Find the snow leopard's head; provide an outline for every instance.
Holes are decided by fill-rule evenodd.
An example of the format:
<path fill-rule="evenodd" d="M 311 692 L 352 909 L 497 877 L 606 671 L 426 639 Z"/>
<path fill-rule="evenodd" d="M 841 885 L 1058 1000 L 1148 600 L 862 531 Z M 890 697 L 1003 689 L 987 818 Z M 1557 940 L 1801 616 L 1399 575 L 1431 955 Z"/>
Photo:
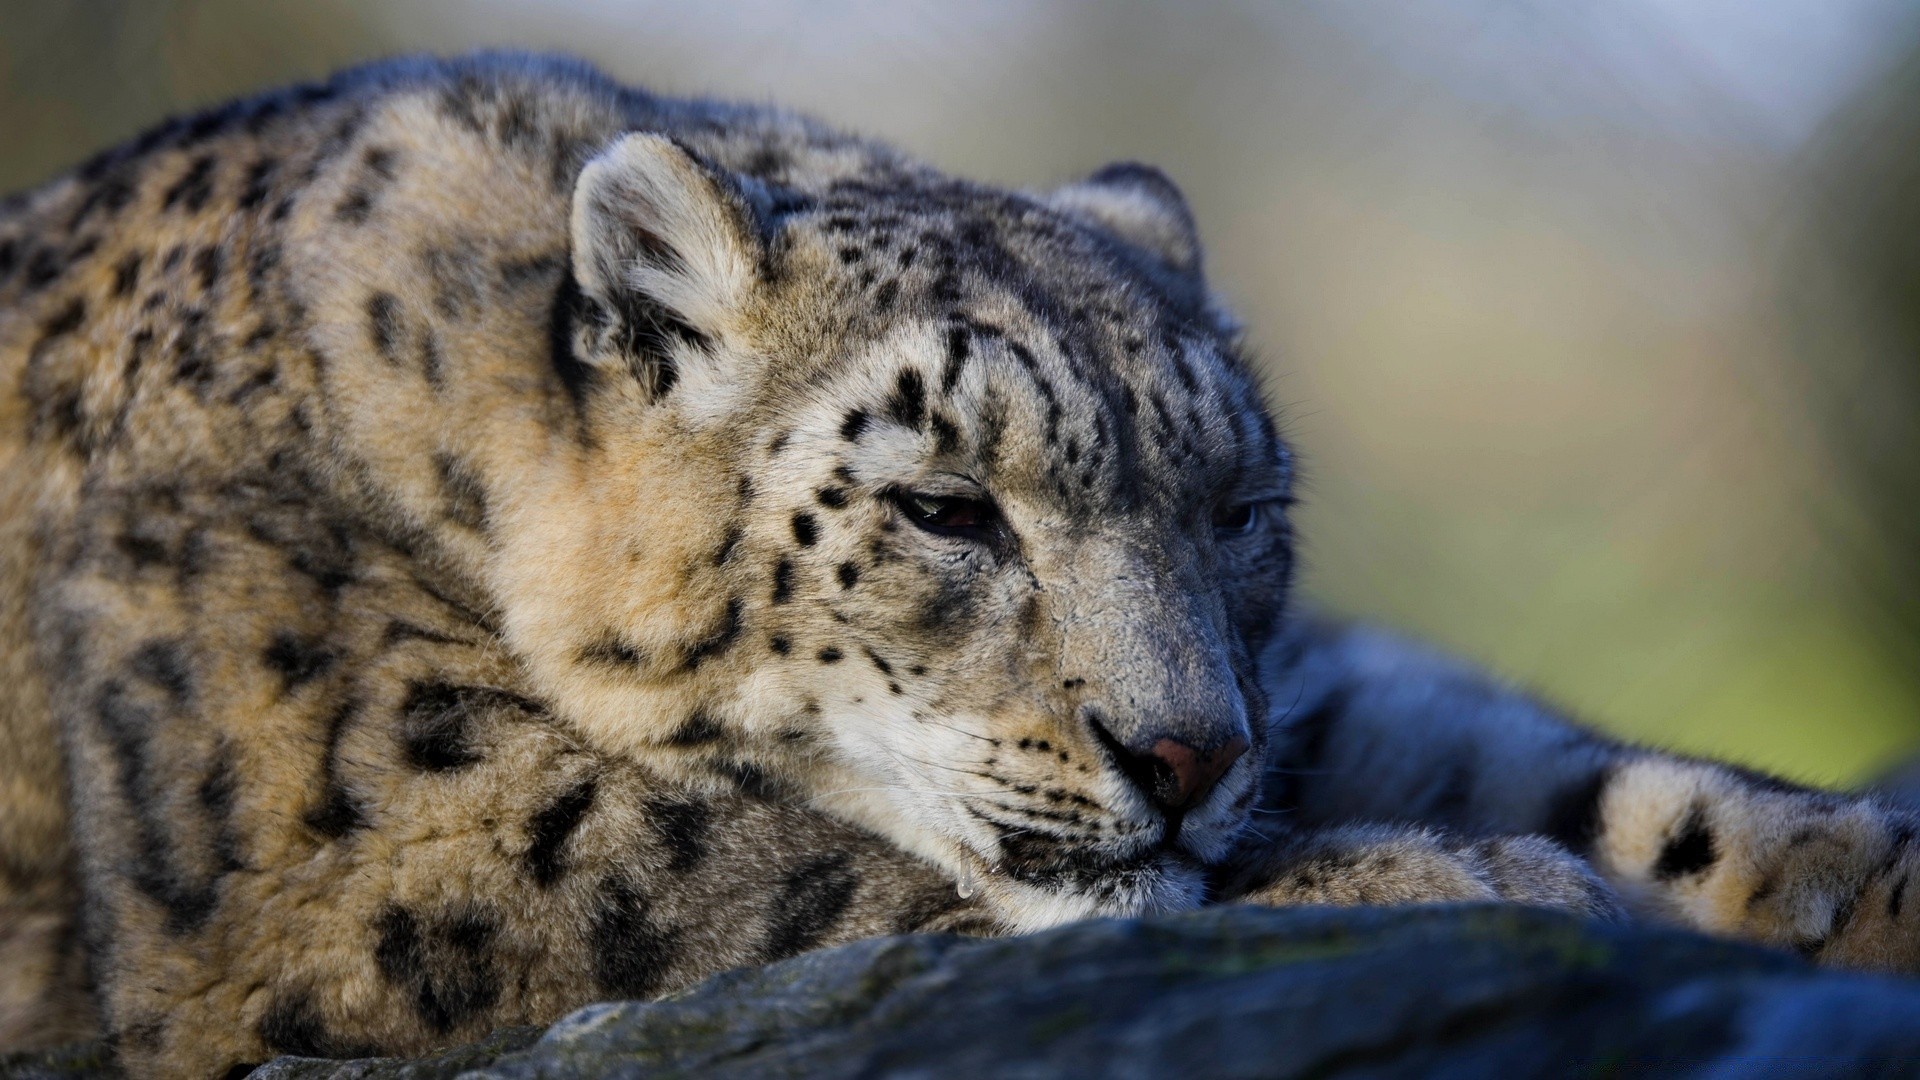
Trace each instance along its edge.
<path fill-rule="evenodd" d="M 1290 568 L 1290 463 L 1226 318 L 1203 286 L 1192 218 L 1172 183 L 1150 168 L 1121 164 L 1048 194 L 1029 195 L 957 181 L 869 150 L 804 146 L 752 174 L 713 150 L 637 133 L 614 142 L 586 167 L 573 194 L 573 274 L 561 302 L 557 359 L 586 416 L 577 503 L 550 525 L 565 550 L 541 555 L 556 597 L 551 624 L 572 710 L 597 740 L 723 782 L 745 782 L 833 809 L 997 892 L 1018 923 L 1187 905 L 1198 897 L 1200 863 L 1223 854 L 1255 800 L 1264 708 L 1252 660 L 1282 610 Z"/>

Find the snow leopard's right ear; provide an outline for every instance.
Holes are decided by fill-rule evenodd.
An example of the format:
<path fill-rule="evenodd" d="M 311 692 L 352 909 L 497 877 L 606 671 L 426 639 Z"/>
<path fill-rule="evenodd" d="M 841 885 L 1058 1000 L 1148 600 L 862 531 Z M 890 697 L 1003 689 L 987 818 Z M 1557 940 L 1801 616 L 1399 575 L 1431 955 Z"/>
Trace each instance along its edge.
<path fill-rule="evenodd" d="M 708 351 L 733 328 L 760 279 L 765 250 L 759 214 L 743 181 L 704 161 L 671 139 L 646 132 L 623 135 L 585 165 L 574 188 L 571 221 L 573 276 L 581 300 L 571 341 L 577 359 L 597 369 L 626 366 L 657 394 L 670 388 L 677 372 L 676 353 L 683 348 Z"/>
<path fill-rule="evenodd" d="M 1087 223 L 1159 261 L 1161 265 L 1195 286 L 1201 282 L 1201 245 L 1195 220 L 1178 186 L 1160 169 L 1135 162 L 1116 162 L 1102 168 L 1082 180 L 1057 188 L 1045 196 L 1045 201 L 1055 209 Z"/>

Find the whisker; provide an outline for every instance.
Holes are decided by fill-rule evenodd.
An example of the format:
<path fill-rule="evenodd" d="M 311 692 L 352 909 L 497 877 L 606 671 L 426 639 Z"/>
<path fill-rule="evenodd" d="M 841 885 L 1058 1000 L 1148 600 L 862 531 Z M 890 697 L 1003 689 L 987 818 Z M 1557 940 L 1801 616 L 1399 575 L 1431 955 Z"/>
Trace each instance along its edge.
<path fill-rule="evenodd" d="M 1295 697 L 1286 710 L 1272 726 L 1276 727 L 1285 723 L 1297 708 L 1304 694 L 1307 679 L 1301 678 L 1296 688 Z"/>
<path fill-rule="evenodd" d="M 997 745 L 997 741 L 989 737 L 968 731 L 962 728 L 927 717 L 918 722 L 942 728 L 977 740 Z"/>
<path fill-rule="evenodd" d="M 1002 821 L 969 807 L 965 809 L 969 815 L 992 826 L 997 829 L 1007 830 L 999 835 L 1001 839 L 1015 835 L 1039 835 L 1052 837 L 1052 834 L 1042 833 L 1035 829 Z"/>
<path fill-rule="evenodd" d="M 963 775 L 996 781 L 1003 784 L 1010 784 L 1010 781 L 986 772 L 967 769 L 934 762 L 928 762 L 904 753 L 892 747 L 883 747 L 892 757 L 904 763 L 908 762 L 925 767 L 943 769 Z M 1017 790 L 1010 788 L 1003 788 L 998 791 L 1004 794 L 1018 794 Z"/>
<path fill-rule="evenodd" d="M 802 801 L 813 802 L 841 794 L 880 791 L 974 799 L 993 794 L 1016 794 L 1010 789 L 991 790 L 979 793 L 954 790 L 953 791 L 900 785 L 873 785 L 867 786 L 843 788 L 811 795 Z"/>
<path fill-rule="evenodd" d="M 950 765 L 934 762 L 930 762 L 893 752 L 897 755 L 914 762 L 925 767 L 943 769 L 949 771 L 962 773 L 963 775 L 986 776 L 986 774 Z"/>

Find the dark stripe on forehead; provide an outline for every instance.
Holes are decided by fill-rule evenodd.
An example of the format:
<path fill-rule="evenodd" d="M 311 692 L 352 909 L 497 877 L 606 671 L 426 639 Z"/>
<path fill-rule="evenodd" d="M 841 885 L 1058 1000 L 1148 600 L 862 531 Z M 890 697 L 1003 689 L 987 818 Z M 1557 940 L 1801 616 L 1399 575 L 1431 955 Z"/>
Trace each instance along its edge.
<path fill-rule="evenodd" d="M 957 323 L 948 327 L 946 338 L 946 357 L 942 372 L 941 387 L 942 395 L 952 393 L 971 354 L 972 330 L 968 325 Z"/>
<path fill-rule="evenodd" d="M 1182 342 L 1176 337 L 1170 334 L 1163 338 L 1176 376 L 1183 387 L 1190 394 L 1198 394 L 1200 390 L 1199 383 Z"/>
<path fill-rule="evenodd" d="M 1004 341 L 1008 351 L 1031 380 L 1035 389 L 1048 407 L 1048 412 L 1057 415 L 1060 409 L 1057 390 L 1054 385 L 1042 371 L 1040 363 L 1029 348 L 1015 340 L 1006 337 Z"/>
<path fill-rule="evenodd" d="M 871 415 L 864 409 L 857 408 L 848 412 L 843 420 L 840 430 L 841 437 L 850 442 L 857 442 L 871 422 Z"/>
<path fill-rule="evenodd" d="M 1259 461 L 1268 462 L 1285 471 L 1287 465 L 1282 448 L 1278 444 L 1275 431 L 1267 416 L 1264 402 L 1256 387 L 1243 384 L 1240 393 L 1243 403 L 1237 412 L 1242 432 L 1242 454 Z"/>
<path fill-rule="evenodd" d="M 904 368 L 897 375 L 894 389 L 887 402 L 888 417 L 905 427 L 916 430 L 922 425 L 925 415 L 925 392 L 922 377 L 916 369 Z"/>
<path fill-rule="evenodd" d="M 1258 386 L 1249 372 L 1237 367 L 1229 357 L 1225 377 L 1231 390 L 1238 447 L 1242 460 L 1271 466 L 1286 474 L 1291 474 L 1291 454 L 1281 439 Z"/>

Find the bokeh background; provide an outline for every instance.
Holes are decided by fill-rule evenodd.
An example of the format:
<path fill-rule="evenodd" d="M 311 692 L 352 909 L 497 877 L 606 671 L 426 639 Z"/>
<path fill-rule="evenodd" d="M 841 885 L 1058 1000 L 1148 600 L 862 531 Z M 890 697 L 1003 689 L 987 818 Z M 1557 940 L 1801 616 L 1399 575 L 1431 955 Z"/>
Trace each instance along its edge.
<path fill-rule="evenodd" d="M 1905 0 L 1312 0 L 1281 3 L 835 0 L 665 4 L 625 0 L 46 0 L 0 0 L 0 190 L 29 186 L 169 113 L 387 53 L 509 46 L 578 52 L 622 79 L 664 91 L 777 100 L 893 141 L 948 169 L 1020 186 L 1047 186 L 1123 157 L 1161 163 L 1185 186 L 1209 241 L 1211 277 L 1243 314 L 1308 469 L 1305 588 L 1316 604 L 1425 634 L 1620 734 L 1834 784 L 1861 780 L 1920 746 L 1920 126 L 1920 6 Z"/>

